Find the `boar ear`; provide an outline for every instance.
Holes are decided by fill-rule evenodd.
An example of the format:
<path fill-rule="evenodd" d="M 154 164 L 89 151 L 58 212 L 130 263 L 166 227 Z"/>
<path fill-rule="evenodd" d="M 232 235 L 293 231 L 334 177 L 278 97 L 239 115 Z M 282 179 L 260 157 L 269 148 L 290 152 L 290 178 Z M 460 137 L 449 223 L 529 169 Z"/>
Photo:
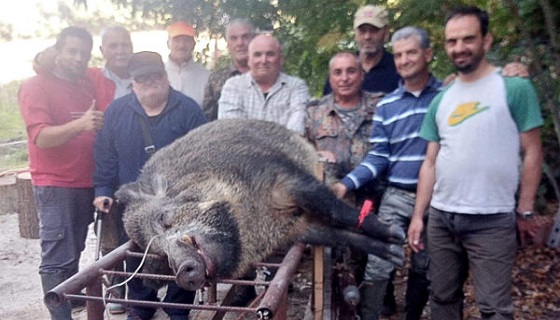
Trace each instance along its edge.
<path fill-rule="evenodd" d="M 115 194 L 115 197 L 121 202 L 126 204 L 131 202 L 142 198 L 142 195 L 140 189 L 139 183 L 135 182 L 136 183 L 131 183 L 125 184 L 120 187 Z"/>
<path fill-rule="evenodd" d="M 167 192 L 168 185 L 167 180 L 163 175 L 155 174 L 149 182 L 139 180 L 135 182 L 126 184 L 120 187 L 118 191 L 115 194 L 116 198 L 125 204 L 134 201 L 143 200 L 145 201 L 154 198 L 162 198 L 166 196 Z"/>

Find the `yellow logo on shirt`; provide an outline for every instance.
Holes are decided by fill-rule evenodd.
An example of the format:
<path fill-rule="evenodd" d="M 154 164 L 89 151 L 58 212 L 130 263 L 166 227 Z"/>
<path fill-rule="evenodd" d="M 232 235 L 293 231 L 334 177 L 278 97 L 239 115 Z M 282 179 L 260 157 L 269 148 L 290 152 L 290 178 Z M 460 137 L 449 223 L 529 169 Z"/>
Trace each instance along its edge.
<path fill-rule="evenodd" d="M 476 114 L 488 109 L 490 107 L 480 107 L 480 102 L 470 102 L 468 103 L 460 104 L 450 116 L 449 115 L 448 124 L 451 126 L 455 126 Z"/>

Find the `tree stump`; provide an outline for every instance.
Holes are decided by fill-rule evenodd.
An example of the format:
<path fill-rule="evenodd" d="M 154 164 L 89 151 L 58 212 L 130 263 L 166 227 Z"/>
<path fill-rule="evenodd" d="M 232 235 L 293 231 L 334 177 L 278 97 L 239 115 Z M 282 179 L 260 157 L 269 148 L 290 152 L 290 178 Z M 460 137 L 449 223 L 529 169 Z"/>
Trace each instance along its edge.
<path fill-rule="evenodd" d="M 18 209 L 17 202 L 16 174 L 8 174 L 0 177 L 0 214 L 16 213 Z"/>
<path fill-rule="evenodd" d="M 18 219 L 20 235 L 22 238 L 33 239 L 39 239 L 39 220 L 32 189 L 31 176 L 29 172 L 18 173 L 16 178 L 16 182 L 18 193 Z"/>

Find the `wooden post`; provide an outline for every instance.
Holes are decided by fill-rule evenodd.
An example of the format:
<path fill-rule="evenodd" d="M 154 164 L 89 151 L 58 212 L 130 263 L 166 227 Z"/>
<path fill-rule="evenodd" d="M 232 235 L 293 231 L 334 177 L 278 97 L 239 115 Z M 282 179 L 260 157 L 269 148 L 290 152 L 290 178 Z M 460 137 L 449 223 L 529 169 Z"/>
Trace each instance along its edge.
<path fill-rule="evenodd" d="M 331 247 L 315 246 L 313 249 L 313 280 L 312 302 L 313 320 L 323 320 L 332 319 L 332 306 L 331 302 L 332 298 L 331 268 Z M 315 166 L 315 177 L 323 182 L 325 179 L 324 173 L 325 169 L 325 160 L 321 159 Z"/>
<path fill-rule="evenodd" d="M 35 202 L 34 200 L 31 181 L 31 176 L 29 172 L 18 173 L 16 180 L 18 197 L 18 218 L 20 235 L 22 238 L 35 239 L 39 239 L 39 220 Z"/>

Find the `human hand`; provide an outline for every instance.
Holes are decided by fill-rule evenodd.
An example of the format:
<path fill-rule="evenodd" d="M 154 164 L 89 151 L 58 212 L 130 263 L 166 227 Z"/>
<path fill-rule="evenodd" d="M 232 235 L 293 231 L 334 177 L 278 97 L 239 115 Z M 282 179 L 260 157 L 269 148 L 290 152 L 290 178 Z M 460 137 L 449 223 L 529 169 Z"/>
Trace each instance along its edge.
<path fill-rule="evenodd" d="M 82 131 L 97 131 L 102 128 L 103 122 L 103 112 L 98 110 L 97 109 L 96 102 L 94 99 L 90 107 L 79 119 L 82 125 Z"/>
<path fill-rule="evenodd" d="M 413 215 L 409 226 L 407 235 L 409 244 L 412 250 L 416 253 L 424 249 L 424 244 L 421 239 L 421 234 L 424 228 L 424 224 L 422 218 L 417 217 Z"/>
<path fill-rule="evenodd" d="M 505 65 L 502 70 L 502 75 L 506 77 L 520 77 L 527 78 L 530 76 L 529 71 L 529 67 L 525 64 L 518 62 L 512 62 Z"/>
<path fill-rule="evenodd" d="M 446 86 L 452 82 L 456 79 L 458 75 L 456 73 L 452 73 L 447 76 L 446 77 L 443 81 L 443 86 Z"/>
<path fill-rule="evenodd" d="M 109 197 L 101 196 L 99 196 L 95 198 L 93 203 L 96 209 L 100 211 L 108 214 L 113 203 L 113 199 Z"/>
<path fill-rule="evenodd" d="M 339 199 L 343 198 L 346 194 L 348 190 L 347 191 L 347 187 L 343 184 L 339 182 L 338 182 L 331 186 L 331 190 L 336 196 Z"/>
<path fill-rule="evenodd" d="M 532 218 L 528 220 L 524 220 L 518 217 L 517 222 L 517 226 L 520 240 L 521 246 L 523 246 L 527 244 L 529 240 L 532 240 L 535 236 L 538 230 L 538 224 L 535 218 Z"/>

